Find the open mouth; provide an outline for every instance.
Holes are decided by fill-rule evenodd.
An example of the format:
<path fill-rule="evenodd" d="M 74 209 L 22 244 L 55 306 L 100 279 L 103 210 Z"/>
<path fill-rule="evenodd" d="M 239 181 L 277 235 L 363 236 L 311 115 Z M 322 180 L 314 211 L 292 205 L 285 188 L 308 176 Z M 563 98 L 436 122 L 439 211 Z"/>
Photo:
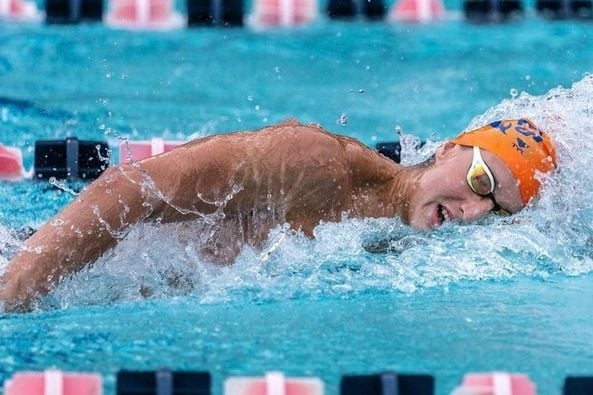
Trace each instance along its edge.
<path fill-rule="evenodd" d="M 439 218 L 441 224 L 442 224 L 446 221 L 450 221 L 451 219 L 449 213 L 444 206 L 443 206 L 439 204 L 437 207 L 437 214 Z"/>

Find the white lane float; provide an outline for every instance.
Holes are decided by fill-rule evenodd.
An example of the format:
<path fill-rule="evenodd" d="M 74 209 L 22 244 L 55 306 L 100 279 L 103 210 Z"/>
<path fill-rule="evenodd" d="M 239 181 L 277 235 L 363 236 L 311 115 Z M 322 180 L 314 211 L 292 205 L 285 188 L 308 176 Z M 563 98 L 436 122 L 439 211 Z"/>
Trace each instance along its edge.
<path fill-rule="evenodd" d="M 0 145 L 0 179 L 13 181 L 17 181 L 23 178 L 25 174 L 23 167 L 23 163 L 22 152 L 19 148 Z"/>
<path fill-rule="evenodd" d="M 254 5 L 254 10 L 249 19 L 250 24 L 256 26 L 268 27 L 277 26 L 285 27 L 296 26 L 311 23 L 318 17 L 318 7 L 317 0 L 255 0 Z"/>
<path fill-rule="evenodd" d="M 150 140 L 134 140 L 122 141 L 119 146 L 119 163 L 123 164 L 144 159 L 153 156 L 168 152 L 180 145 L 186 143 L 183 141 L 167 141 L 161 138 L 154 138 Z"/>
<path fill-rule="evenodd" d="M 391 9 L 389 15 L 389 20 L 394 21 L 401 21 L 427 23 L 436 20 L 444 19 L 445 14 L 445 10 L 441 0 L 398 0 Z"/>
<path fill-rule="evenodd" d="M 166 30 L 180 28 L 186 26 L 186 20 L 184 16 L 175 11 L 172 0 L 110 0 L 109 5 L 109 11 L 105 19 L 106 23 L 110 26 L 129 29 L 150 30 Z"/>
<path fill-rule="evenodd" d="M 3 20 L 18 22 L 40 22 L 43 18 L 43 13 L 39 11 L 34 1 L 20 0 L 0 0 L 0 19 Z"/>

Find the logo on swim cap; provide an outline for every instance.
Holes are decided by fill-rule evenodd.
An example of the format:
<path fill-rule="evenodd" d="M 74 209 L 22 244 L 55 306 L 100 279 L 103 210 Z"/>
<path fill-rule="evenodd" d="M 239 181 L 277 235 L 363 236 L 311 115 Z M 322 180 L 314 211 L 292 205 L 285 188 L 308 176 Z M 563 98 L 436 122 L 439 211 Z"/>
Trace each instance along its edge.
<path fill-rule="evenodd" d="M 475 146 L 493 153 L 505 163 L 516 179 L 518 184 L 523 203 L 527 204 L 538 192 L 541 183 L 535 178 L 536 172 L 547 173 L 557 167 L 557 154 L 553 143 L 549 135 L 541 130 L 530 120 L 526 118 L 521 118 L 514 120 L 506 120 L 496 121 L 482 127 L 461 134 L 451 141 L 456 144 L 467 146 Z"/>

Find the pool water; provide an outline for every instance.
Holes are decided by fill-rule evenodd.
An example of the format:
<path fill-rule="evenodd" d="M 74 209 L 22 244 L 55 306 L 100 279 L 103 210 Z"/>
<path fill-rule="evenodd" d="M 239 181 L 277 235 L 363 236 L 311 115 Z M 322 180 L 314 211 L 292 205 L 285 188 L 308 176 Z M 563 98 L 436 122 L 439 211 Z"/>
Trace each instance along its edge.
<path fill-rule="evenodd" d="M 561 172 L 544 180 L 546 194 L 535 204 L 512 218 L 487 218 L 475 225 L 450 224 L 432 233 L 414 232 L 396 219 L 353 219 L 317 226 L 313 240 L 277 226 L 262 252 L 245 247 L 235 264 L 221 269 L 201 261 L 191 241 L 201 224 L 135 226 L 120 245 L 41 300 L 33 314 L 0 314 L 0 381 L 19 370 L 54 368 L 102 372 L 107 393 L 114 394 L 114 374 L 120 369 L 153 369 L 162 367 L 210 371 L 214 378 L 214 394 L 221 394 L 222 380 L 229 375 L 260 374 L 277 368 L 291 375 L 317 375 L 325 381 L 327 394 L 337 394 L 340 375 L 394 370 L 435 375 L 438 395 L 450 393 L 466 371 L 510 370 L 530 373 L 541 394 L 557 394 L 566 374 L 593 374 L 593 225 L 592 151 L 593 111 L 593 53 L 588 22 L 549 22 L 529 15 L 524 21 L 502 25 L 474 25 L 453 19 L 429 25 L 328 22 L 292 30 L 200 29 L 156 33 L 113 30 L 100 26 L 3 25 L 0 31 L 0 142 L 23 148 L 27 166 L 32 164 L 34 140 L 60 138 L 107 139 L 114 148 L 123 139 L 143 139 L 157 136 L 182 140 L 228 131 L 257 128 L 291 117 L 320 124 L 333 132 L 354 136 L 369 145 L 398 138 L 398 129 L 407 143 L 403 162 L 414 163 L 427 156 L 437 144 L 461 130 L 503 117 L 528 116 L 553 135 L 559 146 Z M 83 185 L 67 183 L 60 189 L 43 182 L 0 183 L 0 263 L 5 264 L 20 243 L 15 232 L 25 226 L 37 227 L 65 205 Z M 429 141 L 421 152 L 409 148 L 417 138 Z M 384 245 L 383 251 L 370 252 L 375 245 Z"/>

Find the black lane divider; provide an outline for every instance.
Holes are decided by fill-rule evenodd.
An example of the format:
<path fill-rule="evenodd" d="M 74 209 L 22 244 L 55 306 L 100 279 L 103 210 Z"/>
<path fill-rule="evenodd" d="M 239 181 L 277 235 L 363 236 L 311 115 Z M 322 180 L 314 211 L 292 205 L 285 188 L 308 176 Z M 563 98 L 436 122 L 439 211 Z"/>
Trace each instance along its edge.
<path fill-rule="evenodd" d="M 34 174 L 35 179 L 47 179 L 54 177 L 57 179 L 80 180 L 90 180 L 98 178 L 109 166 L 109 147 L 107 142 L 99 141 L 83 141 L 76 138 L 68 138 L 64 140 L 57 140 L 35 141 L 35 147 Z"/>
<path fill-rule="evenodd" d="M 162 370 L 144 372 L 134 371 L 120 371 L 117 375 L 117 384 L 116 395 L 173 395 L 177 394 L 190 395 L 209 395 L 211 392 L 211 375 L 207 372 L 174 372 L 164 369 Z"/>
<path fill-rule="evenodd" d="M 220 26 L 227 27 L 244 25 L 247 0 L 185 0 L 186 4 L 188 26 Z M 72 24 L 84 22 L 102 22 L 106 5 L 103 0 L 45 0 L 46 22 L 50 24 Z M 523 0 L 464 0 L 463 9 L 466 19 L 471 22 L 486 23 L 503 22 L 507 20 L 522 17 L 525 9 Z M 384 19 L 387 13 L 387 8 L 383 0 L 327 0 L 326 15 L 332 19 L 356 19 L 379 20 Z M 593 0 L 535 0 L 535 10 L 540 16 L 550 19 L 593 19 Z M 269 3 L 268 7 L 274 7 L 276 14 L 281 13 L 280 6 L 274 3 Z M 296 12 L 296 4 L 287 3 Z M 253 0 L 264 2 L 269 0 Z M 415 8 L 422 8 L 419 4 Z"/>
<path fill-rule="evenodd" d="M 383 1 L 384 0 L 329 0 L 327 7 L 327 13 L 330 18 L 337 19 L 367 18 L 371 20 L 378 20 L 383 18 L 386 14 L 387 10 Z"/>
<path fill-rule="evenodd" d="M 110 165 L 111 153 L 108 143 L 104 141 L 95 141 L 79 140 L 75 137 L 70 137 L 63 140 L 39 140 L 35 142 L 34 163 L 34 179 L 45 180 L 52 178 L 72 181 L 97 179 Z M 376 144 L 375 150 L 398 164 L 401 159 L 401 142 L 385 142 Z M 12 161 L 8 161 L 7 155 L 0 163 L 0 174 L 3 174 L 2 170 L 8 170 L 8 166 L 21 167 L 21 174 L 26 174 L 22 168 L 22 154 L 20 149 L 13 149 L 16 153 L 4 149 L 3 154 L 12 155 Z M 133 149 L 134 142 L 128 142 L 128 145 L 121 146 L 119 150 Z M 22 105 L 29 105 L 25 101 Z M 149 152 L 144 156 L 151 156 Z M 143 159 L 142 156 L 135 159 Z"/>

